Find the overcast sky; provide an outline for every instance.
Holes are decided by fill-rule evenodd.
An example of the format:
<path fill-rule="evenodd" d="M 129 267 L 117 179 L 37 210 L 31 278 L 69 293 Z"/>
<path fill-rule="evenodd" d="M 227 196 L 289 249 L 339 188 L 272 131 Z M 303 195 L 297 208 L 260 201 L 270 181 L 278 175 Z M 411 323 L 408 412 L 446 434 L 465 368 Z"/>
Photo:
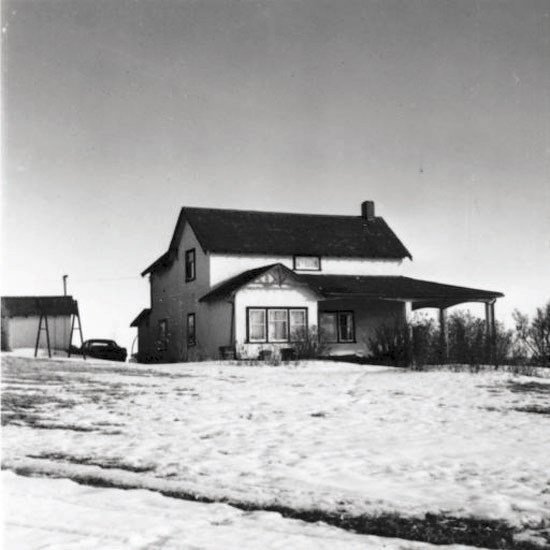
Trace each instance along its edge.
<path fill-rule="evenodd" d="M 529 313 L 550 298 L 550 0 L 271 0 L 267 1 L 183 0 L 3 0 L 3 103 L 2 294 L 62 294 L 61 275 L 69 273 L 69 291 L 79 300 L 86 337 L 114 337 L 129 347 L 134 333 L 127 325 L 149 303 L 148 283 L 138 273 L 166 250 L 181 205 L 357 215 L 362 201 L 369 198 L 415 257 L 405 273 L 419 278 L 501 291 L 507 296 L 497 303 L 497 315 L 508 323 L 514 307 Z"/>

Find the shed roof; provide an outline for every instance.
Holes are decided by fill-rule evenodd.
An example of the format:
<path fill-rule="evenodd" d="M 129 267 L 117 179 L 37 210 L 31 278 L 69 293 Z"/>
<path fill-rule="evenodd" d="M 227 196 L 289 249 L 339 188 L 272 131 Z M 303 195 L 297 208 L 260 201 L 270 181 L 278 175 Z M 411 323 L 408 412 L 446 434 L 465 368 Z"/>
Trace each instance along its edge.
<path fill-rule="evenodd" d="M 144 321 L 148 318 L 151 312 L 151 308 L 144 308 L 132 322 L 129 327 L 137 327 Z"/>
<path fill-rule="evenodd" d="M 168 251 L 146 269 L 141 275 L 166 267 L 173 259 L 168 253 L 177 249 L 185 224 L 189 223 L 204 251 L 220 253 L 279 255 L 307 255 L 368 258 L 397 260 L 412 256 L 381 216 L 368 220 L 361 216 L 329 215 L 274 212 L 187 207 L 182 207 Z"/>
<path fill-rule="evenodd" d="M 12 296 L 1 298 L 2 316 L 8 317 L 27 316 L 37 316 L 41 314 L 51 316 L 66 316 L 78 313 L 78 306 L 77 301 L 70 296 Z"/>

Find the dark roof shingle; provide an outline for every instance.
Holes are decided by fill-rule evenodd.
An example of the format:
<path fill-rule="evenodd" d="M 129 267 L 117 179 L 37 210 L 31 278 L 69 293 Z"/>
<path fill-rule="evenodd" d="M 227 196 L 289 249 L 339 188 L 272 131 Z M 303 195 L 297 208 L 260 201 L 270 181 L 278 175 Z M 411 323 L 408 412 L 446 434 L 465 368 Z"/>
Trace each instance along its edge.
<path fill-rule="evenodd" d="M 132 322 L 129 327 L 138 327 L 142 322 L 148 318 L 151 312 L 151 308 L 144 308 Z"/>
<path fill-rule="evenodd" d="M 441 305 L 444 301 L 449 303 L 453 302 L 460 303 L 469 301 L 488 300 L 503 297 L 503 293 L 445 284 L 400 276 L 363 276 L 341 275 L 318 275 L 304 274 L 299 277 L 306 281 L 311 288 L 327 296 L 349 295 L 381 299 L 401 299 L 414 301 L 420 303 L 436 302 Z"/>
<path fill-rule="evenodd" d="M 341 275 L 301 274 L 292 272 L 297 280 L 306 283 L 309 288 L 322 296 L 328 297 L 349 297 L 411 301 L 416 304 L 415 308 L 424 307 L 445 307 L 470 301 L 482 301 L 491 300 L 503 296 L 501 292 L 483 290 L 439 283 L 400 276 L 363 276 Z M 207 301 L 221 299 L 229 296 L 265 272 L 278 266 L 285 267 L 280 264 L 275 264 L 244 272 L 226 281 L 202 297 L 200 301 Z"/>
<path fill-rule="evenodd" d="M 366 258 L 397 260 L 412 256 L 381 216 L 370 220 L 357 216 L 306 214 L 186 207 L 182 207 L 168 251 L 146 269 L 141 275 L 168 267 L 175 257 L 169 254 L 177 249 L 185 224 L 190 224 L 203 250 L 218 253 L 277 255 L 305 255 Z"/>
<path fill-rule="evenodd" d="M 210 251 L 224 253 L 243 253 L 293 255 L 295 254 L 392 259 L 402 259 L 411 255 L 381 216 L 368 221 L 360 216 L 347 216 L 248 211 L 196 208 L 182 208 L 202 247 Z"/>
<path fill-rule="evenodd" d="M 77 302 L 70 296 L 14 296 L 10 297 L 1 297 L 2 316 L 8 317 L 23 316 L 33 316 L 42 314 L 50 316 L 61 316 L 77 314 L 78 310 Z"/>

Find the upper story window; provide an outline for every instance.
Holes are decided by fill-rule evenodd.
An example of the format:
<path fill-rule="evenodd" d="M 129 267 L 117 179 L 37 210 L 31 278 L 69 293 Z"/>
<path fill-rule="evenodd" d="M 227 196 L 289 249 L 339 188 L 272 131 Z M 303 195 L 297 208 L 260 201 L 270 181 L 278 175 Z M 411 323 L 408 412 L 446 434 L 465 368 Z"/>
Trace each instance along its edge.
<path fill-rule="evenodd" d="M 186 282 L 195 280 L 196 276 L 196 258 L 195 249 L 190 249 L 185 252 L 185 278 Z"/>
<path fill-rule="evenodd" d="M 319 256 L 299 256 L 297 255 L 293 257 L 294 263 L 294 270 L 315 271 L 321 271 L 321 261 Z"/>

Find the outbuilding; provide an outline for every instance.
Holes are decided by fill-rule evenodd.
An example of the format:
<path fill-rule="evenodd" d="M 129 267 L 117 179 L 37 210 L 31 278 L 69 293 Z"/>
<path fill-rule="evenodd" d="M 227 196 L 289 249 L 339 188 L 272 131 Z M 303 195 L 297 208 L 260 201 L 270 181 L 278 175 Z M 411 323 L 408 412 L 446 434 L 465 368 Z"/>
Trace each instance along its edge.
<path fill-rule="evenodd" d="M 80 321 L 77 301 L 71 296 L 12 296 L 1 298 L 1 329 L 2 333 L 1 346 L 3 351 L 7 351 L 21 348 L 48 349 L 50 356 L 52 351 L 67 351 L 71 343 L 71 335 L 77 319 L 80 327 Z"/>

